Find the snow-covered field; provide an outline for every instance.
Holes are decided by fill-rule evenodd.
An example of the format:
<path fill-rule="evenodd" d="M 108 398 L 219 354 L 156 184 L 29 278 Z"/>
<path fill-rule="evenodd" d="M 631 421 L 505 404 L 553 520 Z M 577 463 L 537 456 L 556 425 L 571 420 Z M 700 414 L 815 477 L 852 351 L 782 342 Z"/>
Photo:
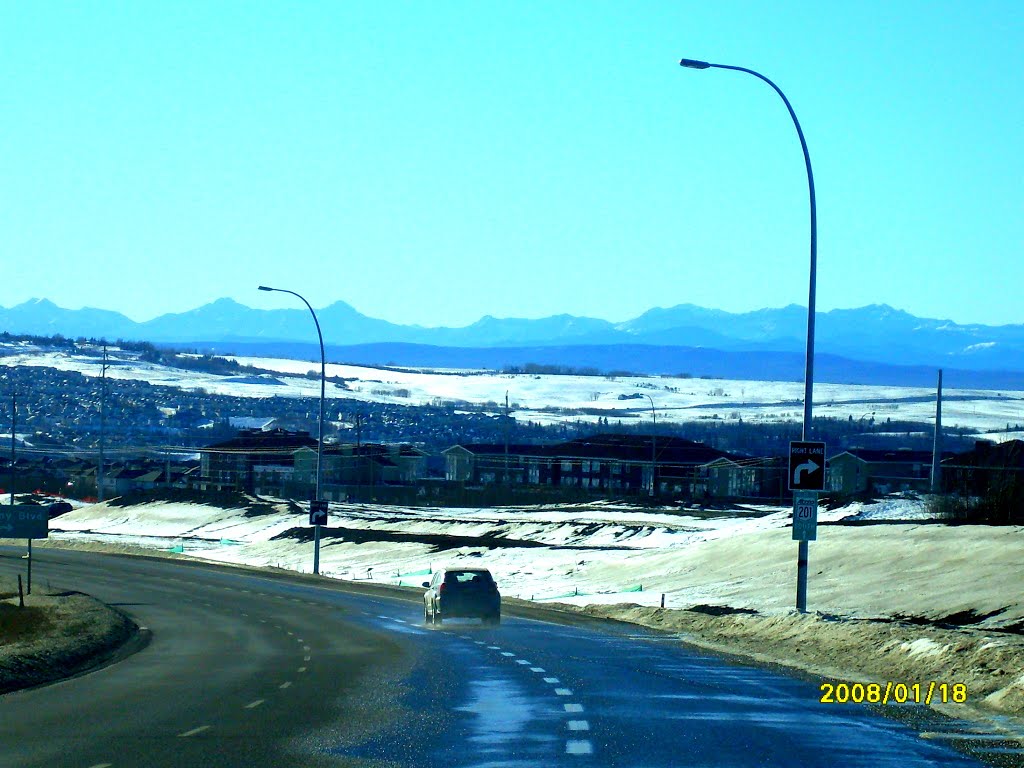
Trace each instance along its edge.
<path fill-rule="evenodd" d="M 439 565 L 463 562 L 490 566 L 506 596 L 584 604 L 631 602 L 658 605 L 664 593 L 667 607 L 713 604 L 784 613 L 792 609 L 796 550 L 788 525 L 792 511 L 778 507 L 744 507 L 729 511 L 647 509 L 610 502 L 573 505 L 467 509 L 332 504 L 321 547 L 321 572 L 337 578 L 416 586 Z M 1024 621 L 1024 600 L 1007 585 L 1024 582 L 1024 538 L 1022 529 L 914 524 L 929 516 L 924 500 L 894 497 L 873 504 L 856 503 L 820 514 L 819 540 L 811 544 L 810 602 L 816 610 L 851 616 L 920 616 L 935 619 L 964 610 L 992 613 L 991 624 Z M 228 509 L 193 503 L 154 502 L 135 506 L 86 505 L 51 521 L 52 539 L 93 541 L 175 551 L 208 560 L 310 572 L 313 552 L 306 514 L 284 501 L 264 500 Z M 891 521 L 891 525 L 828 525 L 841 521 Z"/>
<path fill-rule="evenodd" d="M 349 390 L 328 382 L 327 398 L 410 405 L 449 403 L 483 406 L 495 414 L 502 411 L 507 393 L 515 419 L 551 424 L 567 419 L 595 421 L 602 417 L 628 424 L 650 420 L 652 401 L 659 420 L 680 423 L 711 418 L 750 422 L 798 421 L 802 414 L 803 385 L 799 382 L 752 381 L 658 377 L 559 376 L 470 371 L 400 371 L 329 363 L 327 376 L 349 379 Z M 281 374 L 221 376 L 146 363 L 115 351 L 107 375 L 116 379 L 138 379 L 155 384 L 241 397 L 319 397 L 319 381 L 299 377 L 319 368 L 318 362 L 248 357 L 230 358 L 244 364 Z M 815 414 L 859 421 L 912 420 L 927 423 L 934 419 L 934 390 L 927 388 L 821 384 L 815 386 Z M 947 427 L 963 427 L 992 440 L 1024 438 L 1024 430 L 1006 432 L 1007 425 L 1024 424 L 1024 391 L 958 390 L 946 388 L 942 419 Z M 0 364 L 11 366 L 44 366 L 98 377 L 101 364 L 98 349 L 72 354 L 22 345 L 0 345 Z"/>

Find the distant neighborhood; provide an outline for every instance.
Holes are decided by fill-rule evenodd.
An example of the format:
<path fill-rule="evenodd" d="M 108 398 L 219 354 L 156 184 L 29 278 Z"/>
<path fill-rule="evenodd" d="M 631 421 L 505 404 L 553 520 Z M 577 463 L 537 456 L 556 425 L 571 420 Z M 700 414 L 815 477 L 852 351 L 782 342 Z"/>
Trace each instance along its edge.
<path fill-rule="evenodd" d="M 757 501 L 780 504 L 792 498 L 785 479 L 788 442 L 799 438 L 799 425 L 789 422 L 758 423 L 711 418 L 680 425 L 660 421 L 623 425 L 605 418 L 541 425 L 468 404 L 406 405 L 334 398 L 329 407 L 322 459 L 322 498 L 408 504 L 519 503 L 605 497 L 687 504 Z M 43 366 L 0 366 L 0 391 L 11 393 L 13 431 L 6 430 L 11 451 L 0 449 L 0 487 L 25 492 L 39 489 L 87 500 L 161 490 L 207 493 L 241 492 L 307 501 L 312 495 L 316 471 L 318 402 L 310 397 L 242 397 L 157 385 L 133 379 L 100 378 Z M 858 418 L 815 418 L 814 434 L 828 444 L 826 493 L 840 498 L 898 493 L 932 490 L 932 428 L 930 424 L 876 420 L 873 412 Z M 960 429 L 945 430 L 937 489 L 962 499 L 953 507 L 978 510 L 990 502 L 1000 506 L 1020 492 L 1024 460 L 1019 439 L 996 444 L 977 440 Z M 216 364 L 198 356 L 196 364 Z"/>

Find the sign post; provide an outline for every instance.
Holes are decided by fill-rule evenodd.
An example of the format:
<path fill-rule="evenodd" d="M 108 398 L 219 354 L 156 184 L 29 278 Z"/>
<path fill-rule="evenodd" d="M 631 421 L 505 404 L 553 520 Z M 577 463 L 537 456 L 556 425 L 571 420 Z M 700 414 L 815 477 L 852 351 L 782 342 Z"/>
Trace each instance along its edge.
<path fill-rule="evenodd" d="M 808 541 L 816 538 L 817 493 L 824 490 L 826 446 L 824 442 L 810 441 L 791 441 L 790 446 L 788 482 L 790 490 L 794 492 L 794 530 L 793 537 L 799 541 L 798 554 L 797 609 L 800 613 L 806 613 L 806 602 L 809 550 Z M 798 512 L 801 519 L 798 527 Z"/>
<path fill-rule="evenodd" d="M 27 593 L 31 595 L 32 551 L 32 539 L 43 539 L 48 538 L 49 507 L 30 505 L 11 505 L 0 507 L 0 538 L 15 538 L 28 540 L 27 564 Z"/>
<path fill-rule="evenodd" d="M 318 499 L 310 501 L 309 525 L 314 526 L 314 566 L 313 570 L 314 574 L 319 574 L 320 527 L 328 524 L 328 501 Z"/>

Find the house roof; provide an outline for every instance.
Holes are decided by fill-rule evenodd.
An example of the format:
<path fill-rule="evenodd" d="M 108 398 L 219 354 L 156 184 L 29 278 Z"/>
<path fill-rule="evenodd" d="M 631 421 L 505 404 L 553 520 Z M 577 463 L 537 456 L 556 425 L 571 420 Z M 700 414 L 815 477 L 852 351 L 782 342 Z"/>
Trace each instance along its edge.
<path fill-rule="evenodd" d="M 1024 440 L 1011 440 L 997 444 L 984 441 L 978 441 L 974 450 L 954 455 L 943 461 L 944 464 L 955 465 L 985 467 L 1024 467 Z"/>
<path fill-rule="evenodd" d="M 733 455 L 700 443 L 670 436 L 658 436 L 623 434 L 600 434 L 552 445 L 509 444 L 508 451 L 509 455 L 577 459 L 592 459 L 643 462 L 650 462 L 653 451 L 659 464 L 700 465 L 720 459 L 736 459 Z M 480 444 L 474 443 L 454 446 L 441 452 L 446 454 L 458 448 L 475 455 L 502 455 L 506 452 L 504 444 Z"/>
<path fill-rule="evenodd" d="M 234 438 L 202 448 L 201 451 L 216 452 L 294 451 L 302 447 L 317 447 L 318 441 L 312 438 L 309 433 L 304 431 L 294 432 L 281 429 L 276 429 L 267 431 L 251 430 L 243 430 Z"/>
<path fill-rule="evenodd" d="M 831 457 L 830 461 L 834 460 L 845 453 L 853 456 L 865 462 L 876 463 L 928 463 L 932 461 L 933 452 L 929 450 L 905 450 L 850 448 Z"/>

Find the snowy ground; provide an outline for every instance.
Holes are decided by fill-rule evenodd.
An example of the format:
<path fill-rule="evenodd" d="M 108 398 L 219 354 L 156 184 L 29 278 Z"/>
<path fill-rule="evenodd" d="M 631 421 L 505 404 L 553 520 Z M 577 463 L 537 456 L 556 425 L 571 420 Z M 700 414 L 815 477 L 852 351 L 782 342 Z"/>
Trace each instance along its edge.
<path fill-rule="evenodd" d="M 569 419 L 592 420 L 602 417 L 628 424 L 651 419 L 651 397 L 659 419 L 679 423 L 711 418 L 750 422 L 798 421 L 802 415 L 803 383 L 797 382 L 748 381 L 662 377 L 557 376 L 470 371 L 401 371 L 329 363 L 326 375 L 350 380 L 348 390 L 328 382 L 326 398 L 410 405 L 451 403 L 485 407 L 497 414 L 503 407 L 507 393 L 517 419 L 549 424 Z M 155 384 L 241 397 L 319 397 L 319 381 L 299 377 L 319 369 L 318 362 L 266 358 L 234 357 L 240 363 L 280 374 L 222 376 L 149 364 L 115 348 L 111 353 L 110 378 L 143 380 Z M 817 415 L 879 423 L 887 419 L 931 422 L 934 417 L 934 389 L 817 383 L 815 389 L 815 407 Z M 995 441 L 1024 437 L 1024 431 L 1006 432 L 1007 425 L 1024 424 L 1024 391 L 961 390 L 945 389 L 943 420 L 947 427 L 964 427 Z M 84 349 L 75 354 L 11 343 L 0 345 L 0 365 L 50 367 L 99 377 L 101 366 L 100 349 Z"/>
<path fill-rule="evenodd" d="M 323 530 L 320 570 L 331 577 L 417 586 L 433 568 L 450 563 L 476 563 L 491 567 L 505 595 L 540 601 L 555 600 L 581 605 L 626 602 L 658 606 L 664 593 L 666 606 L 725 605 L 768 613 L 787 613 L 794 603 L 796 543 L 791 540 L 790 509 L 768 506 L 746 506 L 728 512 L 645 508 L 601 502 L 577 505 L 467 509 L 331 504 L 330 526 Z M 1024 622 L 1024 597 L 1006 585 L 1024 582 L 1024 539 L 1021 528 L 923 524 L 929 513 L 923 499 L 895 497 L 871 504 L 857 503 L 820 513 L 819 540 L 811 543 L 810 607 L 826 613 L 865 617 L 905 616 L 936 620 L 967 610 L 989 616 L 984 625 L 996 627 Z M 312 567 L 312 542 L 305 512 L 286 501 L 267 500 L 231 509 L 188 503 L 156 502 L 134 506 L 86 505 L 51 521 L 52 538 L 124 544 L 176 551 L 215 561 L 277 567 L 308 573 Z"/>

